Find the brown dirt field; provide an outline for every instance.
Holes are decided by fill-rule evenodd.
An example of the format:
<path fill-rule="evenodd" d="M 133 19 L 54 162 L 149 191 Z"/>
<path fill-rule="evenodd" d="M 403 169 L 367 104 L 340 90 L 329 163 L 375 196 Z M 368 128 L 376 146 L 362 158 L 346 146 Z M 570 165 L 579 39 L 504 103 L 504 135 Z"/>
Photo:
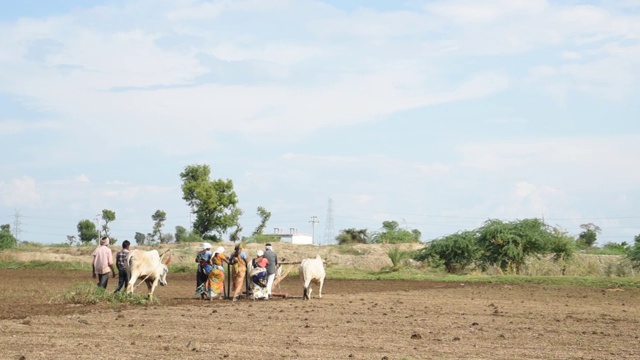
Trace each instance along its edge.
<path fill-rule="evenodd" d="M 160 305 L 115 307 L 103 304 L 90 306 L 56 304 L 50 301 L 78 282 L 92 280 L 84 271 L 52 272 L 32 270 L 0 270 L 0 359 L 210 359 L 595 359 L 640 359 L 640 290 L 617 291 L 587 288 L 447 283 L 420 281 L 349 281 L 327 280 L 323 298 L 304 302 L 300 298 L 274 299 L 267 301 L 202 301 L 192 296 L 195 283 L 193 274 L 170 274 L 168 286 L 157 290 Z M 281 291 L 298 296 L 302 295 L 300 279 L 289 277 L 283 281 Z M 109 289 L 114 289 L 118 279 L 110 279 Z"/>

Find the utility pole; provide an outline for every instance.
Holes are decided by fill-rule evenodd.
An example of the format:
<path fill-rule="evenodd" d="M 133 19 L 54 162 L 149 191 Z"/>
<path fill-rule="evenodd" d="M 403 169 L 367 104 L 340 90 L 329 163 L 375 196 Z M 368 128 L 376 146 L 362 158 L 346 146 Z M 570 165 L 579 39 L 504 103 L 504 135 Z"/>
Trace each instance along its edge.
<path fill-rule="evenodd" d="M 14 209 L 14 219 L 13 234 L 16 240 L 20 241 L 20 234 L 21 230 L 20 226 L 22 225 L 21 218 L 22 217 L 19 210 L 18 209 Z"/>
<path fill-rule="evenodd" d="M 320 222 L 317 220 L 317 216 L 313 215 L 315 216 L 312 216 L 310 221 L 309 221 L 312 225 L 312 243 L 315 243 L 315 224 Z"/>
<path fill-rule="evenodd" d="M 97 242 L 100 243 L 100 237 L 101 233 L 100 228 L 100 221 L 102 214 L 97 214 L 95 218 L 96 223 L 96 227 L 98 236 Z"/>
<path fill-rule="evenodd" d="M 323 245 L 329 245 L 333 244 L 335 239 L 334 234 L 333 210 L 333 201 L 330 197 L 328 200 L 328 204 L 327 217 L 325 223 L 325 229 L 324 240 Z"/>

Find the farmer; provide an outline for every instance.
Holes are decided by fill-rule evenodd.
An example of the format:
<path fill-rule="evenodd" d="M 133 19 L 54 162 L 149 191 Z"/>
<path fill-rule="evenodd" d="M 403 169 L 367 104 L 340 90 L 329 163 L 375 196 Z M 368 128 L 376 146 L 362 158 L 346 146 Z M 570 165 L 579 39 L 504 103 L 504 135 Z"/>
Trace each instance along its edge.
<path fill-rule="evenodd" d="M 196 256 L 195 262 L 198 263 L 197 270 L 197 278 L 196 276 L 197 283 L 195 295 L 200 295 L 202 300 L 208 296 L 205 292 L 205 284 L 212 266 L 211 259 L 213 255 L 210 250 L 212 246 L 206 242 L 201 245 L 200 250 Z"/>
<path fill-rule="evenodd" d="M 249 274 L 251 281 L 251 289 L 252 293 L 251 298 L 255 300 L 256 299 L 268 299 L 267 290 L 267 272 L 266 268 L 268 264 L 268 260 L 264 256 L 264 252 L 261 250 L 257 250 L 257 257 L 252 260 L 252 268 Z"/>
<path fill-rule="evenodd" d="M 98 286 L 106 289 L 108 283 L 108 279 L 110 272 L 115 279 L 116 273 L 113 264 L 113 255 L 111 251 L 108 247 L 110 240 L 106 235 L 100 239 L 100 246 L 95 249 L 92 255 L 93 255 L 92 270 L 94 279 L 98 278 Z"/>
<path fill-rule="evenodd" d="M 236 301 L 242 290 L 242 286 L 243 286 L 247 268 L 247 256 L 242 250 L 241 244 L 235 246 L 234 251 L 229 260 L 229 264 L 231 265 L 232 273 L 232 277 L 235 290 L 233 296 L 233 301 Z"/>
<path fill-rule="evenodd" d="M 126 260 L 129 253 L 130 241 L 126 240 L 122 243 L 122 248 L 116 255 L 116 267 L 118 268 L 119 278 L 117 287 L 114 292 L 115 294 L 119 291 L 128 283 L 129 279 L 129 275 L 127 271 L 127 267 Z"/>
<path fill-rule="evenodd" d="M 215 251 L 211 261 L 212 263 L 212 268 L 208 275 L 208 278 L 205 284 L 205 291 L 210 301 L 215 298 L 222 299 L 220 295 L 224 290 L 225 271 L 222 263 L 229 263 L 229 259 L 224 255 L 224 247 L 220 246 Z"/>
<path fill-rule="evenodd" d="M 276 273 L 276 267 L 278 264 L 278 260 L 277 255 L 270 243 L 267 243 L 265 246 L 264 256 L 268 261 L 267 268 L 266 266 L 268 276 L 267 281 L 267 294 L 269 298 L 272 296 L 272 289 Z"/>

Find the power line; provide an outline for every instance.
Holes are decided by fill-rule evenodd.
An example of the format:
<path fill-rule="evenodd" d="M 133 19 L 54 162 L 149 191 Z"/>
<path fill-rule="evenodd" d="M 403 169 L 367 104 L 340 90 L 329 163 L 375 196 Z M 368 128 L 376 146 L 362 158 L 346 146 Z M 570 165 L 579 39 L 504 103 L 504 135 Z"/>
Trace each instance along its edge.
<path fill-rule="evenodd" d="M 328 200 L 327 216 L 326 218 L 325 229 L 324 240 L 323 245 L 329 245 L 333 243 L 335 236 L 334 237 L 333 208 L 333 201 L 330 197 Z"/>
<path fill-rule="evenodd" d="M 320 222 L 317 220 L 317 216 L 313 215 L 315 216 L 312 216 L 310 221 L 309 221 L 312 225 L 312 243 L 315 243 L 315 224 Z"/>
<path fill-rule="evenodd" d="M 21 219 L 21 215 L 19 210 L 15 208 L 14 217 L 14 221 L 13 234 L 16 240 L 20 240 L 21 227 L 22 223 L 20 219 Z"/>

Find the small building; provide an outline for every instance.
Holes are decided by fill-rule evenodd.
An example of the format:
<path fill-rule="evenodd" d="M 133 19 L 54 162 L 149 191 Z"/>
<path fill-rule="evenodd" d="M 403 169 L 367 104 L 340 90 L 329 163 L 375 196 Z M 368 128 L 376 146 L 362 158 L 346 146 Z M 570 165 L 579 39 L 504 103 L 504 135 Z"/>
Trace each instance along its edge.
<path fill-rule="evenodd" d="M 274 234 L 268 234 L 280 238 L 280 242 L 284 243 L 288 243 L 302 245 L 313 245 L 313 238 L 311 235 L 298 233 L 296 228 L 290 228 L 288 233 L 283 232 L 283 229 L 279 228 L 274 228 Z"/>

